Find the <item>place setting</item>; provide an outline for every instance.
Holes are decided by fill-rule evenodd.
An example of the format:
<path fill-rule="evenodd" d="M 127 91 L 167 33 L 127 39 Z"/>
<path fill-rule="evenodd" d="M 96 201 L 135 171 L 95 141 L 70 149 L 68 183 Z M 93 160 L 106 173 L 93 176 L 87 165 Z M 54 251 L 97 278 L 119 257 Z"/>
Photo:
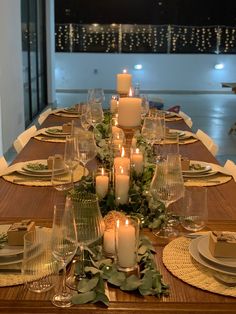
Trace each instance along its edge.
<path fill-rule="evenodd" d="M 34 137 L 36 139 L 41 141 L 50 142 L 59 142 L 64 143 L 66 140 L 66 136 L 71 135 L 71 133 L 73 129 L 73 123 L 71 122 L 67 123 L 66 123 L 61 126 L 54 126 L 46 128 L 41 129 L 38 131 L 36 133 Z"/>
<path fill-rule="evenodd" d="M 179 141 L 179 145 L 188 144 L 194 143 L 198 141 L 198 139 L 195 134 L 189 131 L 185 131 L 174 129 L 172 129 L 166 128 L 165 133 L 165 142 L 168 143 L 172 141 L 175 137 L 177 134 Z"/>
<path fill-rule="evenodd" d="M 31 247 L 30 252 L 37 254 L 37 263 L 34 262 L 34 267 L 31 263 L 31 273 L 34 268 L 34 272 L 42 266 L 39 261 L 46 252 L 44 246 L 47 242 L 47 240 L 50 236 L 51 229 L 46 227 L 36 226 L 35 222 L 30 219 L 23 219 L 15 222 L 11 224 L 6 224 L 0 225 L 0 241 L 1 245 L 0 252 L 0 287 L 17 285 L 22 284 L 27 282 L 29 278 L 24 271 L 24 268 L 26 264 L 26 244 L 25 240 L 26 234 L 29 234 L 33 232 L 41 239 L 40 243 Z M 48 268 L 48 274 L 48 276 L 50 272 Z M 52 266 L 48 264 L 48 267 Z"/>
<path fill-rule="evenodd" d="M 236 243 L 236 233 L 228 231 L 210 231 L 205 229 L 208 218 L 208 192 L 206 187 L 192 187 L 186 189 L 180 208 L 177 210 L 180 217 L 180 227 L 179 237 L 170 242 L 164 249 L 163 254 L 163 262 L 169 271 L 178 278 L 193 286 L 209 291 L 225 295 L 230 295 L 236 297 L 236 255 L 235 251 Z"/>
<path fill-rule="evenodd" d="M 184 181 L 185 186 L 212 186 L 222 184 L 227 182 L 231 180 L 233 178 L 232 177 L 224 168 L 219 165 L 211 163 L 209 163 L 201 161 L 190 160 L 186 158 L 182 158 L 182 170 Z"/>

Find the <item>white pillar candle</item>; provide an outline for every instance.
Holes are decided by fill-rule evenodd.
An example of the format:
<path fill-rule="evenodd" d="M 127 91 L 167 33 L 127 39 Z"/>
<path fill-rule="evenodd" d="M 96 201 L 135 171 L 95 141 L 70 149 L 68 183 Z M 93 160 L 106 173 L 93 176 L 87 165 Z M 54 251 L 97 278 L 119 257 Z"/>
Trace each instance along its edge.
<path fill-rule="evenodd" d="M 122 74 L 117 74 L 117 85 L 116 89 L 119 94 L 128 95 L 130 89 L 132 85 L 132 76 L 129 74 L 128 74 L 126 70 L 125 71 L 124 69 Z"/>
<path fill-rule="evenodd" d="M 137 174 L 141 174 L 143 171 L 143 163 L 144 165 L 143 158 L 143 153 L 138 149 L 140 148 L 136 148 L 131 157 L 132 164 Z"/>
<path fill-rule="evenodd" d="M 118 265 L 123 268 L 131 268 L 135 266 L 136 264 L 136 237 L 135 228 L 133 225 L 129 224 L 129 220 L 126 220 L 125 224 L 120 224 L 120 221 L 117 222 L 117 255 Z"/>
<path fill-rule="evenodd" d="M 107 253 L 109 255 L 114 255 L 115 253 L 115 230 L 111 228 L 110 229 L 106 229 L 104 232 L 103 239 L 103 248 L 106 254 Z"/>
<path fill-rule="evenodd" d="M 124 98 L 120 98 L 118 110 L 118 125 L 122 127 L 133 128 L 131 127 L 136 127 L 141 125 L 141 98 L 127 97 L 122 97 Z"/>
<path fill-rule="evenodd" d="M 130 158 L 126 157 L 125 156 L 125 152 L 124 147 L 122 147 L 121 152 L 121 156 L 119 156 L 114 158 L 114 167 L 115 171 L 119 171 L 120 168 L 122 168 L 124 173 L 127 174 L 129 174 L 130 170 Z"/>
<path fill-rule="evenodd" d="M 129 175 L 124 173 L 124 170 L 121 166 L 119 170 L 116 170 L 115 177 L 115 192 L 116 202 L 119 204 L 124 204 L 128 203 L 129 182 Z"/>
<path fill-rule="evenodd" d="M 97 194 L 99 198 L 104 198 L 106 195 L 108 191 L 109 179 L 107 173 L 106 174 L 103 168 L 102 169 L 100 174 L 96 176 L 96 194 Z"/>

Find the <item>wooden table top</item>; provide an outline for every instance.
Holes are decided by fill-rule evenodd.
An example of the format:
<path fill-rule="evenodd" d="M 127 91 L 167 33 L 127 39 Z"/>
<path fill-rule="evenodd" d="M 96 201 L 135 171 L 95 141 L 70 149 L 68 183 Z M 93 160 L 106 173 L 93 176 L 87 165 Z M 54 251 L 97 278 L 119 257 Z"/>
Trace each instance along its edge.
<path fill-rule="evenodd" d="M 114 288 L 109 287 L 110 307 L 107 309 L 98 305 L 88 304 L 72 307 L 63 311 L 63 313 L 106 313 L 110 312 L 115 313 L 222 313 L 236 313 L 236 298 L 222 296 L 193 287 L 183 282 L 169 273 L 162 262 L 162 253 L 163 247 L 149 231 L 147 231 L 153 242 L 157 250 L 156 259 L 157 263 L 164 280 L 170 287 L 170 296 L 159 299 L 155 297 L 142 297 L 134 293 L 126 293 Z M 61 193 L 50 187 L 31 187 L 18 185 L 7 182 L 0 177 L 1 186 L 0 191 L 0 211 L 1 223 L 13 222 L 17 218 L 33 218 L 40 225 L 44 225 L 51 226 L 53 204 L 62 197 Z M 61 313 L 63 310 L 57 308 L 52 305 L 50 301 L 54 293 L 54 289 L 42 294 L 30 293 L 22 284 L 18 286 L 0 288 L 0 313 Z M 212 230 L 236 230 L 236 183 L 232 180 L 228 183 L 208 188 L 208 204 L 209 218 L 208 227 Z M 16 158 L 15 162 L 46 158 L 50 155 L 57 153 L 63 153 L 64 147 L 64 143 L 54 143 L 42 142 L 32 138 L 22 151 Z M 217 161 L 199 141 L 194 143 L 180 146 L 180 152 L 183 156 L 187 156 L 191 159 L 212 162 Z M 42 127 L 62 124 L 69 121 L 70 119 L 50 115 Z M 180 129 L 189 129 L 182 121 L 168 123 L 170 127 Z M 60 277 L 57 281 L 59 285 Z"/>

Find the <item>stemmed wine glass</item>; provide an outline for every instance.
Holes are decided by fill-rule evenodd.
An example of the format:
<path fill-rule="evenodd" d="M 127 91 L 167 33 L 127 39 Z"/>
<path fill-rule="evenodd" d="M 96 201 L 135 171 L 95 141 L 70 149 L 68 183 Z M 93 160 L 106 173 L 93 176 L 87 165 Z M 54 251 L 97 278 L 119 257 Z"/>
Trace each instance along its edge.
<path fill-rule="evenodd" d="M 72 305 L 71 298 L 72 300 L 72 296 L 71 292 L 68 292 L 66 286 L 66 266 L 68 262 L 72 259 L 76 252 L 78 245 L 77 234 L 77 230 L 75 220 L 74 212 L 72 206 L 71 199 L 67 197 L 65 204 L 59 204 L 54 206 L 54 211 L 52 233 L 52 253 L 56 260 L 61 264 L 63 268 L 63 272 L 62 291 L 57 293 L 53 297 L 52 302 L 55 306 L 62 307 L 68 307 Z"/>
<path fill-rule="evenodd" d="M 101 214 L 97 195 L 92 193 L 80 192 L 73 199 L 73 205 L 78 237 L 78 245 L 80 248 L 80 262 L 79 273 L 72 276 L 68 277 L 67 281 L 67 285 L 72 289 L 76 289 L 77 285 L 77 279 L 85 277 L 84 268 L 84 247 L 89 245 L 93 243 L 103 236 L 104 228 L 105 228 L 103 219 Z"/>
<path fill-rule="evenodd" d="M 65 191 L 69 190 L 73 188 L 73 177 L 70 170 L 65 163 L 62 157 L 63 156 L 59 157 L 59 155 L 54 155 L 52 158 L 52 173 L 51 182 L 53 187 L 58 191 Z"/>
<path fill-rule="evenodd" d="M 77 137 L 72 135 L 73 136 L 67 136 L 66 139 L 64 155 L 64 160 L 65 164 L 68 168 L 71 174 L 71 178 L 72 184 L 74 181 L 73 176 L 73 172 L 79 163 L 79 152 L 77 140 Z"/>
<path fill-rule="evenodd" d="M 94 88 L 96 89 L 90 89 L 88 92 L 88 102 L 87 119 L 91 126 L 92 124 L 95 129 L 96 125 L 102 122 L 104 118 L 104 112 L 103 114 L 102 104 L 105 98 L 103 89 L 99 88 Z"/>
<path fill-rule="evenodd" d="M 86 164 L 96 156 L 96 146 L 93 134 L 92 133 L 87 131 L 88 132 L 84 132 L 84 136 L 79 138 L 78 139 L 78 145 L 79 155 L 79 159 L 83 166 L 83 177 L 85 173 L 85 168 Z"/>
<path fill-rule="evenodd" d="M 160 119 L 161 118 L 148 116 L 149 117 L 145 117 L 141 133 L 142 133 L 142 135 L 151 146 L 152 150 L 152 154 L 153 152 L 153 147 L 154 143 L 160 142 L 163 137 L 163 134 L 164 132 L 162 124 Z"/>
<path fill-rule="evenodd" d="M 171 218 L 171 215 L 168 210 L 170 204 L 171 204 L 183 197 L 184 193 L 184 183 L 182 175 L 180 155 L 168 155 L 166 160 L 162 160 L 156 164 L 156 168 L 155 173 L 150 186 L 150 192 L 154 200 L 162 202 L 165 206 L 166 218 L 163 228 L 157 231 L 155 235 L 167 238 L 171 236 L 174 236 L 178 233 L 174 231 L 172 226 L 170 222 Z"/>

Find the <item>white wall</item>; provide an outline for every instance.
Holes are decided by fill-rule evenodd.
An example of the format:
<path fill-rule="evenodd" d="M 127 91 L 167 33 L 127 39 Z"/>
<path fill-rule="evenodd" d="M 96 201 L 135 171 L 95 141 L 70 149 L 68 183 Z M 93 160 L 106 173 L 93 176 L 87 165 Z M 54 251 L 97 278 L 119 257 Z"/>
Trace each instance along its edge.
<path fill-rule="evenodd" d="M 1 149 L 0 154 L 4 153 L 11 146 L 12 142 L 18 134 L 24 130 L 24 112 L 23 91 L 22 68 L 21 28 L 21 15 L 20 0 L 1 0 L 0 3 L 0 75 L 0 92 L 1 102 L 2 124 L 2 139 L 0 139 L 0 145 Z"/>
<path fill-rule="evenodd" d="M 166 91 L 222 91 L 221 82 L 236 82 L 236 56 L 232 55 L 172 54 L 134 54 L 70 53 L 56 53 L 55 63 L 56 83 L 56 89 L 86 89 L 94 87 L 100 87 L 106 89 L 115 90 L 116 84 L 116 74 L 121 72 L 126 67 L 133 76 L 133 83 L 139 82 L 142 90 L 150 90 L 155 92 Z M 214 65 L 219 62 L 225 65 L 224 70 L 215 70 Z M 134 69 L 134 64 L 143 64 L 143 69 L 139 71 Z M 60 98 L 60 93 L 56 95 Z M 93 72 L 97 69 L 97 73 Z"/>

